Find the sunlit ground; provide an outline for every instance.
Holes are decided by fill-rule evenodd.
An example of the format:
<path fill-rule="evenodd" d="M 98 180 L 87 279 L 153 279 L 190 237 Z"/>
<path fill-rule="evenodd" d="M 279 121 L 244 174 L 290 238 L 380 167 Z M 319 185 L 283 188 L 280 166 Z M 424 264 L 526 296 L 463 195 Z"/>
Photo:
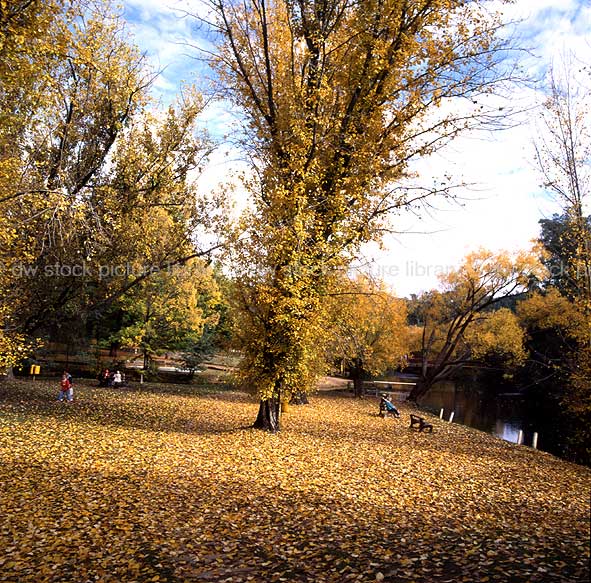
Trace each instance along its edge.
<path fill-rule="evenodd" d="M 540 452 L 433 418 L 434 434 L 409 431 L 409 410 L 403 406 L 401 420 L 378 418 L 376 399 L 360 401 L 324 394 L 313 397 L 309 406 L 292 407 L 283 419 L 283 431 L 275 436 L 249 429 L 258 407 L 246 394 L 175 386 L 143 386 L 143 390 L 114 390 L 77 385 L 75 404 L 56 403 L 57 383 L 0 383 L 0 580 L 17 582 L 250 581 L 340 582 L 353 581 L 429 582 L 433 581 L 588 582 L 590 471 Z"/>

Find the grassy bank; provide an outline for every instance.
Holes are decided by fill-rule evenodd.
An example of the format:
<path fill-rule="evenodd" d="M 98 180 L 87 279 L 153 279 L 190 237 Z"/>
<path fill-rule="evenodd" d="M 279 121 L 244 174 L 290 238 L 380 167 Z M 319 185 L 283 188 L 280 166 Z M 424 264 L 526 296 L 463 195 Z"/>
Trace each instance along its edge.
<path fill-rule="evenodd" d="M 408 430 L 408 408 L 402 407 L 402 420 L 378 418 L 376 400 L 357 401 L 325 394 L 314 397 L 310 406 L 290 408 L 280 435 L 270 435 L 249 429 L 258 406 L 244 394 L 171 386 L 144 386 L 142 390 L 110 390 L 77 385 L 75 404 L 56 403 L 57 384 L 17 381 L 0 383 L 0 550 L 0 580 L 19 582 L 269 581 L 326 582 L 356 581 L 427 582 L 435 581 L 588 582 L 590 471 L 537 451 L 504 442 L 489 435 L 433 418 L 433 435 Z"/>

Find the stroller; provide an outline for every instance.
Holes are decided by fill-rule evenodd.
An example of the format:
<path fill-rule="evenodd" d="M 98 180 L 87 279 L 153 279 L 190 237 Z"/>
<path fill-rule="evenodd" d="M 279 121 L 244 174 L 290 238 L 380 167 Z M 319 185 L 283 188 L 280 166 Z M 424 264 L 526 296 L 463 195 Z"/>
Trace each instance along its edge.
<path fill-rule="evenodd" d="M 390 400 L 389 395 L 385 394 L 381 395 L 379 410 L 379 415 L 384 418 L 388 415 L 391 415 L 396 418 L 400 418 L 400 414 L 398 410 Z"/>

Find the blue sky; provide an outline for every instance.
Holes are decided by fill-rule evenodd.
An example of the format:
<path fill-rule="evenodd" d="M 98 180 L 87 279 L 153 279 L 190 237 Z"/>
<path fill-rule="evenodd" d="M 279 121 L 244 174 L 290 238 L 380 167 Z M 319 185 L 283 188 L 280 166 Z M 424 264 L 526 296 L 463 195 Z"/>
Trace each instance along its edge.
<path fill-rule="evenodd" d="M 453 267 L 469 252 L 479 247 L 513 250 L 527 248 L 538 233 L 538 219 L 552 215 L 559 208 L 539 187 L 540 180 L 534 164 L 535 110 L 530 110 L 517 127 L 498 133 L 473 135 L 454 141 L 449 148 L 433 157 L 417 161 L 414 168 L 427 184 L 447 171 L 473 185 L 461 192 L 455 202 L 436 202 L 434 207 L 418 214 L 408 214 L 395 218 L 394 228 L 399 234 L 386 237 L 384 249 L 368 245 L 365 255 L 373 273 L 380 274 L 401 296 L 437 287 L 437 273 Z M 173 99 L 182 82 L 204 81 L 204 69 L 198 59 L 198 51 L 187 44 L 207 46 L 207 41 L 200 37 L 193 19 L 184 17 L 183 11 L 193 12 L 204 9 L 199 0 L 123 0 L 124 15 L 140 49 L 146 52 L 153 66 L 162 71 L 154 87 L 156 95 L 165 103 Z M 532 74 L 538 77 L 567 50 L 584 63 L 591 64 L 591 0 L 517 0 L 509 6 L 498 0 L 489 3 L 502 11 L 506 22 L 520 21 L 512 31 L 532 53 L 522 64 Z M 219 179 L 234 170 L 245 170 L 245 165 L 239 161 L 240 155 L 230 144 L 216 152 L 200 183 L 202 191 L 214 188 Z M 203 121 L 217 137 L 231 130 L 232 116 L 224 104 L 213 104 L 207 111 Z M 531 108 L 543 101 L 543 93 L 535 88 L 516 89 L 512 99 Z"/>
<path fill-rule="evenodd" d="M 203 69 L 197 57 L 199 52 L 189 44 L 196 45 L 203 42 L 195 30 L 195 21 L 186 15 L 185 11 L 190 9 L 190 2 L 181 2 L 174 0 L 124 0 L 123 5 L 123 15 L 129 26 L 140 49 L 148 55 L 151 65 L 161 73 L 154 86 L 155 94 L 166 103 L 173 99 L 182 83 L 194 81 Z"/>

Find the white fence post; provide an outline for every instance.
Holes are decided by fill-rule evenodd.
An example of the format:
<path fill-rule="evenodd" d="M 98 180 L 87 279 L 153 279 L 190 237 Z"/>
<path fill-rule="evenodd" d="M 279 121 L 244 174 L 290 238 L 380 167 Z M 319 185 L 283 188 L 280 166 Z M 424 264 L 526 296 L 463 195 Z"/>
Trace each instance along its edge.
<path fill-rule="evenodd" d="M 523 443 L 523 430 L 520 429 L 518 434 L 517 443 L 518 445 L 522 445 Z"/>
<path fill-rule="evenodd" d="M 444 411 L 443 407 L 442 409 L 441 407 L 440 412 L 439 418 L 442 419 L 443 419 Z"/>
<path fill-rule="evenodd" d="M 534 432 L 533 436 L 532 447 L 535 449 L 537 449 L 538 439 L 538 433 L 536 432 Z"/>
<path fill-rule="evenodd" d="M 449 418 L 449 423 L 452 423 L 455 413 L 456 412 L 452 411 Z"/>

